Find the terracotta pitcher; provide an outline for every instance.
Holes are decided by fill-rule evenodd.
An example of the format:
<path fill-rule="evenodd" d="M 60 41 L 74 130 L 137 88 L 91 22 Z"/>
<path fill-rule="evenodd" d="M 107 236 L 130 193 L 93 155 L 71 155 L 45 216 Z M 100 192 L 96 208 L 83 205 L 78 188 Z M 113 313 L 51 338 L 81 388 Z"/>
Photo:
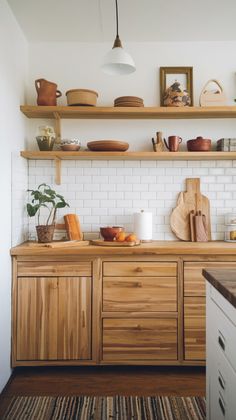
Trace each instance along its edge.
<path fill-rule="evenodd" d="M 48 81 L 44 79 L 38 79 L 36 80 L 35 81 L 35 85 L 38 96 L 37 99 L 37 105 L 52 106 L 56 106 L 57 104 L 57 98 L 63 95 L 62 94 L 58 89 L 57 91 L 57 84 Z"/>

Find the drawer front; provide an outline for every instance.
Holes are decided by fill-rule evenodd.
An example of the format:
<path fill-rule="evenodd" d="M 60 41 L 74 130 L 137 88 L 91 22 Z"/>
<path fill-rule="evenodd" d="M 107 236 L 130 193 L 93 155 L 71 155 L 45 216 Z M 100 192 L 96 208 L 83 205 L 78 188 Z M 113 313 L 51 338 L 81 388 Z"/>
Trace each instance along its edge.
<path fill-rule="evenodd" d="M 146 312 L 177 311 L 177 281 L 176 277 L 139 277 L 137 280 L 137 277 L 103 277 L 103 311 L 131 311 Z"/>
<path fill-rule="evenodd" d="M 206 281 L 202 274 L 202 269 L 213 268 L 227 268 L 236 269 L 236 262 L 205 262 L 207 263 L 201 262 L 189 262 L 191 263 L 186 262 L 184 265 L 184 296 L 205 296 L 205 283 Z"/>
<path fill-rule="evenodd" d="M 120 319 L 103 319 L 103 361 L 142 361 L 149 360 L 177 360 L 177 319 L 131 319 L 124 318 Z"/>
<path fill-rule="evenodd" d="M 144 262 L 103 262 L 103 275 L 106 276 L 141 276 L 162 277 L 177 276 L 177 263 L 161 262 Z"/>
<path fill-rule="evenodd" d="M 48 262 L 19 262 L 17 268 L 18 266 L 18 276 L 25 277 L 34 276 L 76 276 L 74 277 L 83 276 L 92 276 L 92 271 L 91 262 L 80 262 L 76 263 L 68 262 Z"/>
<path fill-rule="evenodd" d="M 215 349 L 215 357 L 210 362 L 207 368 L 207 375 L 209 375 L 210 392 L 209 395 L 209 406 L 210 418 L 211 420 L 220 419 L 235 420 L 236 406 L 235 389 L 236 391 L 236 374 L 231 366 L 224 356 L 219 350 Z"/>
<path fill-rule="evenodd" d="M 184 336 L 185 360 L 205 360 L 205 349 L 206 335 L 205 308 L 206 306 L 204 297 L 184 297 Z"/>
<path fill-rule="evenodd" d="M 229 362 L 236 372 L 236 327 L 216 304 L 212 299 L 209 299 L 209 303 L 208 318 L 209 316 L 208 324 L 211 330 L 212 336 L 215 346 L 224 356 Z"/>

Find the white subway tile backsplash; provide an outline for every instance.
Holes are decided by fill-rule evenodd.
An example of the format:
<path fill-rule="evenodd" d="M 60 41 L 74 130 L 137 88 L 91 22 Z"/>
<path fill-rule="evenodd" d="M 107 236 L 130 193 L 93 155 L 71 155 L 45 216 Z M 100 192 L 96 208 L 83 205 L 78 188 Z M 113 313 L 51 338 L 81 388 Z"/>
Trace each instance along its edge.
<path fill-rule="evenodd" d="M 88 231 L 97 231 L 100 225 L 117 224 L 124 225 L 126 229 L 133 229 L 133 213 L 143 208 L 153 212 L 154 223 L 153 230 L 155 239 L 171 240 L 176 239 L 170 229 L 169 220 L 172 209 L 176 206 L 178 193 L 185 190 L 185 178 L 190 177 L 201 177 L 201 191 L 211 200 L 212 230 L 213 239 L 223 239 L 224 214 L 233 211 L 236 206 L 236 163 L 231 161 L 112 161 L 62 161 L 62 186 L 54 185 L 54 164 L 50 161 L 34 161 L 30 160 L 28 181 L 31 188 L 37 187 L 40 183 L 45 182 L 52 185 L 55 189 L 63 194 L 71 207 L 67 209 L 63 209 L 59 212 L 60 218 L 65 213 L 77 211 L 81 218 L 82 229 Z M 15 192 L 15 199 L 17 203 L 22 203 L 22 195 Z M 34 231 L 34 224 L 30 222 L 30 232 Z"/>

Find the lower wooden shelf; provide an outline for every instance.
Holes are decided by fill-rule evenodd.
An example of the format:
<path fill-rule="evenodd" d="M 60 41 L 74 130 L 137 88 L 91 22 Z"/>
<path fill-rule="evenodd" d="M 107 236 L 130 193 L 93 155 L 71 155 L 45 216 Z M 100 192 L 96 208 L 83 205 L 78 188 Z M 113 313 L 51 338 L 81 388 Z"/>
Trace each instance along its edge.
<path fill-rule="evenodd" d="M 236 159 L 236 152 L 220 152 L 216 151 L 204 152 L 190 152 L 186 151 L 180 152 L 170 152 L 166 151 L 162 152 L 143 151 L 135 152 L 103 152 L 81 151 L 75 152 L 53 151 L 21 151 L 21 156 L 28 159 L 44 160 L 42 159 L 51 160 L 55 159 L 70 160 L 230 160 Z"/>

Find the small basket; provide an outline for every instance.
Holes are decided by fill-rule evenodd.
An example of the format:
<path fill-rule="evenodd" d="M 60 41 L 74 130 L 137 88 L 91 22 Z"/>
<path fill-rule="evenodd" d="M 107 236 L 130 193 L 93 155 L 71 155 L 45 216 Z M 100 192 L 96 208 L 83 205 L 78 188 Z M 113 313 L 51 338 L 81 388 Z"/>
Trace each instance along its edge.
<path fill-rule="evenodd" d="M 52 242 L 55 228 L 55 224 L 51 225 L 40 225 L 36 226 L 36 229 L 39 243 L 47 243 Z"/>
<path fill-rule="evenodd" d="M 68 106 L 74 106 L 78 105 L 83 106 L 96 106 L 97 102 L 98 93 L 92 90 L 82 89 L 73 89 L 66 92 Z"/>
<path fill-rule="evenodd" d="M 226 104 L 226 97 L 223 91 L 223 89 L 219 82 L 215 79 L 210 79 L 205 85 L 202 90 L 199 101 L 199 105 L 204 107 L 205 106 L 222 106 Z M 219 89 L 217 89 L 213 92 L 206 89 L 208 85 L 212 82 L 216 84 Z"/>

